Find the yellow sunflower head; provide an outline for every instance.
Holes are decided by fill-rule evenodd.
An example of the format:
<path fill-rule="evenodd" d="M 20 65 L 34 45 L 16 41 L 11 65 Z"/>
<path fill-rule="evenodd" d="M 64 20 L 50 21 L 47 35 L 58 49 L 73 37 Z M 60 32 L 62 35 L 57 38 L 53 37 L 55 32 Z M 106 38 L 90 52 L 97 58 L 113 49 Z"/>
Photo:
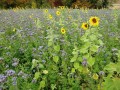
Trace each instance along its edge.
<path fill-rule="evenodd" d="M 60 6 L 60 9 L 65 9 L 65 6 Z"/>
<path fill-rule="evenodd" d="M 95 16 L 96 17 L 91 17 L 89 20 L 91 26 L 98 26 L 99 25 L 99 21 L 100 19 L 99 18 Z"/>
<path fill-rule="evenodd" d="M 59 16 L 61 14 L 60 11 L 56 11 L 56 15 Z"/>
<path fill-rule="evenodd" d="M 87 30 L 89 27 L 88 23 L 82 23 L 82 24 L 81 28 L 85 30 Z"/>
<path fill-rule="evenodd" d="M 66 33 L 66 30 L 63 28 L 61 28 L 61 33 L 64 34 Z"/>
<path fill-rule="evenodd" d="M 51 14 L 49 14 L 49 19 L 52 19 L 53 18 Z"/>
<path fill-rule="evenodd" d="M 48 9 L 45 9 L 46 14 L 48 11 Z"/>

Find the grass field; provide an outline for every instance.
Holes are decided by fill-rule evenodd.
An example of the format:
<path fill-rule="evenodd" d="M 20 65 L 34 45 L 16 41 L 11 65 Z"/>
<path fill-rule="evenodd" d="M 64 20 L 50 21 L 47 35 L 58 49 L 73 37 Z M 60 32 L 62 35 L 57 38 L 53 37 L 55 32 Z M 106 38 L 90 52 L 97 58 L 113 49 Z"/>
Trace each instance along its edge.
<path fill-rule="evenodd" d="M 18 9 L 4 10 L 0 10 L 0 90 L 120 90 L 120 10 L 113 10 L 103 9 L 99 10 L 93 9 L 90 10 L 86 9 L 69 9 L 62 7 L 57 9 Z"/>

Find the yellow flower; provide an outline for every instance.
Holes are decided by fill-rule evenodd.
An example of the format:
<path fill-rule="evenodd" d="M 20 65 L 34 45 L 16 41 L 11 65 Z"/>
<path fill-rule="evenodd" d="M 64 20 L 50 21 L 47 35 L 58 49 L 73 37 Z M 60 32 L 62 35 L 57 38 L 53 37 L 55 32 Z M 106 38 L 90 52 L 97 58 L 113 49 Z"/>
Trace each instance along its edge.
<path fill-rule="evenodd" d="M 45 9 L 46 14 L 48 11 L 48 9 Z"/>
<path fill-rule="evenodd" d="M 16 28 L 15 29 L 14 27 L 13 32 L 16 32 Z"/>
<path fill-rule="evenodd" d="M 60 6 L 60 9 L 65 9 L 65 6 Z"/>
<path fill-rule="evenodd" d="M 100 19 L 99 18 L 95 16 L 96 17 L 91 17 L 89 20 L 91 26 L 98 26 L 99 25 L 99 21 Z"/>
<path fill-rule="evenodd" d="M 51 14 L 49 14 L 49 19 L 52 19 L 53 18 Z"/>
<path fill-rule="evenodd" d="M 56 11 L 56 15 L 59 16 L 61 14 L 60 11 Z"/>
<path fill-rule="evenodd" d="M 97 80 L 98 78 L 98 74 L 96 73 L 94 73 L 92 77 L 93 79 Z"/>
<path fill-rule="evenodd" d="M 72 19 L 72 16 L 68 16 L 69 19 Z"/>
<path fill-rule="evenodd" d="M 64 34 L 66 33 L 66 30 L 63 28 L 61 28 L 61 33 Z"/>
<path fill-rule="evenodd" d="M 88 23 L 82 23 L 82 24 L 81 28 L 85 30 L 87 30 L 89 27 Z"/>
<path fill-rule="evenodd" d="M 32 15 L 30 15 L 29 18 L 32 18 Z"/>
<path fill-rule="evenodd" d="M 45 74 L 48 74 L 48 71 L 47 70 L 43 70 L 44 75 Z"/>

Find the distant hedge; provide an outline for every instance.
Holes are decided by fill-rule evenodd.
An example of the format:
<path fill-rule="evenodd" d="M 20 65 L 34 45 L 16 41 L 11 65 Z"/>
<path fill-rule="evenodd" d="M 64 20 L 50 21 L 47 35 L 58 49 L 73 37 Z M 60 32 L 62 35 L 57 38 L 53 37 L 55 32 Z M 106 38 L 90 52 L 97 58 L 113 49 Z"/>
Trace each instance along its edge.
<path fill-rule="evenodd" d="M 45 7 L 50 8 L 61 6 L 65 6 L 75 8 L 80 8 L 84 7 L 89 8 L 106 8 L 112 3 L 116 1 L 117 0 L 0 0 L 0 8 L 5 8 L 5 9 L 18 7 L 29 8 L 47 8 Z"/>

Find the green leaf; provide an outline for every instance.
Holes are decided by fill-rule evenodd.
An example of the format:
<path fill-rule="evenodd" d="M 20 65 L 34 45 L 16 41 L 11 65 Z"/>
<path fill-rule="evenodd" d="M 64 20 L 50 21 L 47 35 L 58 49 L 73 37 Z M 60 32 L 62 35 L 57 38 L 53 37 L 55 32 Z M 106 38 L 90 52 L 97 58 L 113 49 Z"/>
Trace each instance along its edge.
<path fill-rule="evenodd" d="M 87 53 L 88 53 L 88 49 L 82 48 L 80 49 L 80 53 L 84 54 Z"/>
<path fill-rule="evenodd" d="M 112 85 L 113 81 L 110 77 L 106 77 L 108 78 L 105 78 L 105 82 L 103 83 L 104 85 L 104 89 L 106 90 L 110 90 L 110 89 Z"/>
<path fill-rule="evenodd" d="M 95 58 L 91 57 L 88 59 L 88 64 L 92 67 L 93 66 L 95 62 Z"/>
<path fill-rule="evenodd" d="M 71 58 L 70 62 L 75 62 L 77 59 L 77 55 L 76 55 L 72 58 Z"/>
<path fill-rule="evenodd" d="M 55 47 L 54 45 L 54 50 L 58 52 L 60 51 L 60 45 L 56 45 Z"/>
<path fill-rule="evenodd" d="M 117 72 L 120 72 L 120 63 L 119 61 L 116 65 Z"/>
<path fill-rule="evenodd" d="M 98 45 L 92 45 L 90 49 L 90 51 L 95 52 L 97 52 L 99 47 Z"/>
<path fill-rule="evenodd" d="M 114 63 L 110 63 L 104 67 L 104 70 L 108 70 L 109 72 L 113 73 L 113 71 L 117 71 L 116 66 Z"/>
<path fill-rule="evenodd" d="M 114 85 L 116 88 L 118 90 L 120 89 L 120 78 L 115 78 L 113 79 Z"/>
<path fill-rule="evenodd" d="M 56 64 L 58 62 L 59 58 L 58 56 L 53 56 L 53 60 Z"/>
<path fill-rule="evenodd" d="M 86 36 L 82 36 L 81 39 L 83 42 L 89 42 L 89 38 L 88 40 Z"/>
<path fill-rule="evenodd" d="M 83 59 L 82 56 L 79 56 L 78 59 L 81 63 Z"/>
<path fill-rule="evenodd" d="M 107 90 L 119 90 L 120 88 L 120 79 L 118 78 L 114 78 L 114 77 L 112 78 L 111 79 L 109 75 L 108 77 L 104 78 L 105 82 L 103 83 L 104 85 L 104 89 Z"/>
<path fill-rule="evenodd" d="M 94 35 L 90 35 L 89 37 L 91 41 L 94 41 L 98 38 Z"/>
<path fill-rule="evenodd" d="M 77 69 L 79 68 L 79 63 L 77 62 L 74 63 L 74 68 Z"/>
<path fill-rule="evenodd" d="M 52 90 L 56 89 L 56 84 L 51 84 L 51 88 Z"/>
<path fill-rule="evenodd" d="M 32 69 L 36 67 L 38 62 L 38 60 L 33 59 L 32 62 Z"/>
<path fill-rule="evenodd" d="M 83 55 L 83 59 L 84 58 L 88 59 L 90 56 L 88 52 L 87 54 Z"/>
<path fill-rule="evenodd" d="M 40 72 L 36 72 L 34 78 L 37 80 L 39 78 L 40 74 Z"/>
<path fill-rule="evenodd" d="M 78 53 L 79 52 L 75 50 L 72 52 L 73 55 L 77 55 Z"/>
<path fill-rule="evenodd" d="M 44 68 L 43 64 L 39 64 L 39 68 L 42 68 L 40 69 Z"/>
<path fill-rule="evenodd" d="M 53 42 L 52 41 L 48 41 L 48 45 L 49 47 L 52 46 Z"/>
<path fill-rule="evenodd" d="M 90 47 L 91 43 L 89 42 L 85 42 L 85 44 L 80 48 L 84 49 L 88 49 Z"/>
<path fill-rule="evenodd" d="M 40 90 L 45 87 L 45 81 L 41 81 L 40 84 L 39 90 Z"/>
<path fill-rule="evenodd" d="M 103 41 L 99 39 L 98 41 L 100 45 L 104 45 Z"/>
<path fill-rule="evenodd" d="M 82 66 L 79 66 L 78 71 L 82 72 L 83 68 Z"/>
<path fill-rule="evenodd" d="M 83 35 L 81 38 L 82 41 L 85 42 L 89 42 L 89 39 L 87 39 L 87 35 Z"/>
<path fill-rule="evenodd" d="M 71 72 L 74 73 L 75 72 L 75 68 L 72 68 Z"/>

